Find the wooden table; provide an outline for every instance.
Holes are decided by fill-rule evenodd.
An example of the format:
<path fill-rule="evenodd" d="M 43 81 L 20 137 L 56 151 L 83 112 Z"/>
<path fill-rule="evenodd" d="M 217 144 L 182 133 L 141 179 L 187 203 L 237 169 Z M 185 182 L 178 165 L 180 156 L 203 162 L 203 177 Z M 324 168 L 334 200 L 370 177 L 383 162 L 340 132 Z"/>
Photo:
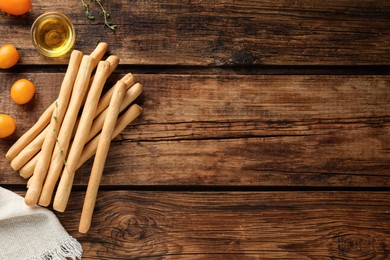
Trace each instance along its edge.
<path fill-rule="evenodd" d="M 69 56 L 56 59 L 45 58 L 35 51 L 29 37 L 29 29 L 35 18 L 47 11 L 59 11 L 69 16 L 77 28 L 76 48 L 89 54 L 100 40 L 110 43 L 110 53 L 121 56 L 121 63 L 110 83 L 131 71 L 144 86 L 144 93 L 136 102 L 144 108 L 143 114 L 112 143 L 91 229 L 87 235 L 78 234 L 77 229 L 91 165 L 91 160 L 78 171 L 68 210 L 63 214 L 57 214 L 64 227 L 83 244 L 85 259 L 177 258 L 206 259 L 252 258 L 269 259 L 390 259 L 390 1 L 331 0 L 293 1 L 239 1 L 121 0 L 104 2 L 118 28 L 115 32 L 103 27 L 101 16 L 95 21 L 87 21 L 80 1 L 53 1 L 35 0 L 33 10 L 22 18 L 0 14 L 0 44 L 13 43 L 21 53 L 20 64 L 10 70 L 0 72 L 0 92 L 1 112 L 14 116 L 18 124 L 17 132 L 10 138 L 0 141 L 0 182 L 2 186 L 24 194 L 26 182 L 12 170 L 3 155 L 16 139 L 30 127 L 44 110 L 56 98 Z M 14 105 L 8 94 L 13 81 L 23 77 L 30 78 L 38 88 L 33 102 L 23 106 Z"/>

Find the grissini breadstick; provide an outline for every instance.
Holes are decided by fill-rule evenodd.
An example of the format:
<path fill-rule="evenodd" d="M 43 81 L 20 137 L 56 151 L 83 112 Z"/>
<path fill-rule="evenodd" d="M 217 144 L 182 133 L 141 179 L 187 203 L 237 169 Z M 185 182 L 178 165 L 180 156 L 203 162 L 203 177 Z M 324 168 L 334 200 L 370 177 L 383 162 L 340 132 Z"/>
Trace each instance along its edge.
<path fill-rule="evenodd" d="M 6 154 L 6 159 L 13 160 L 23 148 L 27 146 L 42 130 L 50 123 L 52 114 L 55 106 L 55 102 L 53 102 L 44 112 L 36 123 L 13 144 Z M 96 63 L 95 67 L 101 59 L 107 50 L 109 44 L 105 43 L 99 43 L 94 51 L 89 55 L 94 58 Z M 111 64 L 111 59 L 110 62 Z"/>
<path fill-rule="evenodd" d="M 41 153 L 38 153 L 38 154 L 34 156 L 34 160 L 31 159 L 30 161 L 26 163 L 26 165 L 21 168 L 19 172 L 21 176 L 25 178 L 29 178 L 33 173 L 34 168 L 37 160 L 37 158 L 36 157 Z M 111 98 L 112 94 L 112 91 L 107 91 L 107 93 L 99 100 L 98 107 L 100 107 L 104 109 L 106 109 L 109 103 L 110 99 L 107 98 L 107 97 Z M 134 82 L 134 78 L 131 73 L 128 74 L 119 80 L 125 83 L 127 88 L 133 85 Z M 94 133 L 92 137 L 98 132 L 101 130 L 103 124 L 100 121 L 100 126 L 98 127 L 94 122 L 92 125 L 93 133 Z M 128 90 L 125 96 L 125 97 L 124 101 L 128 100 L 129 94 L 130 93 L 138 93 L 136 92 L 138 91 Z M 31 158 L 35 153 L 34 151 L 34 154 L 28 154 L 29 158 Z M 42 144 L 43 143 L 44 137 L 43 135 L 41 139 Z M 96 111 L 95 115 L 95 119 L 98 114 L 97 112 L 99 111 Z M 73 137 L 75 133 L 75 131 L 74 130 L 73 133 Z M 76 126 L 79 124 L 77 123 L 74 125 Z M 36 139 L 41 137 L 39 135 Z M 137 97 L 133 97 L 134 100 Z M 114 88 L 112 86 L 112 88 L 110 90 Z M 110 68 L 111 70 L 111 65 Z M 121 107 L 122 108 L 123 104 Z"/>
<path fill-rule="evenodd" d="M 44 141 L 48 129 L 48 125 L 47 127 L 43 129 L 41 133 L 32 140 L 31 140 L 29 144 L 22 149 L 19 153 L 11 162 L 11 167 L 16 171 L 23 167 L 36 153 L 40 150 Z M 119 58 L 115 55 L 111 55 L 105 60 L 110 63 L 110 70 L 109 74 L 113 74 L 112 73 L 117 66 L 119 62 Z M 78 122 L 74 125 L 78 126 Z M 53 105 L 57 104 L 54 101 Z M 92 77 L 91 81 L 94 78 Z M 85 103 L 84 101 L 83 104 Z"/>
<path fill-rule="evenodd" d="M 10 164 L 12 168 L 16 171 L 20 169 L 23 166 L 36 154 L 40 151 L 46 135 L 48 130 L 48 127 L 47 127 L 36 137 L 12 160 Z"/>
<path fill-rule="evenodd" d="M 73 90 L 72 94 L 61 128 L 60 127 L 53 154 L 51 158 L 50 166 L 44 183 L 44 187 L 48 187 L 48 185 L 53 185 L 53 188 L 57 180 L 65 163 L 74 125 L 76 121 L 81 105 L 83 99 L 89 86 L 92 71 L 94 67 L 94 59 L 89 56 L 84 56 L 80 68 Z M 42 150 L 40 155 L 39 155 L 37 164 L 34 170 L 34 176 L 42 156 Z"/>
<path fill-rule="evenodd" d="M 19 171 L 20 176 L 26 179 L 31 177 L 33 174 L 35 166 L 38 160 L 38 155 L 39 157 L 40 153 L 38 153 L 28 162 L 22 167 Z"/>
<path fill-rule="evenodd" d="M 102 59 L 108 48 L 108 44 L 104 42 L 100 42 L 92 52 L 90 55 L 93 58 L 94 62 L 93 67 L 96 68 L 96 67 L 101 59 Z"/>
<path fill-rule="evenodd" d="M 110 74 L 110 63 L 106 61 L 100 61 L 96 73 L 90 88 L 76 133 L 72 144 L 69 150 L 69 154 L 66 161 L 66 166 L 63 170 L 58 190 L 64 190 L 68 186 L 72 186 L 76 166 L 84 146 L 87 141 L 86 139 L 91 127 L 98 102 L 105 83 Z M 43 206 L 48 206 L 50 203 L 53 191 L 51 189 L 52 185 L 47 185 L 45 183 L 38 203 Z"/>
<path fill-rule="evenodd" d="M 131 88 L 127 90 L 120 107 L 120 112 L 121 112 L 128 106 L 141 94 L 142 90 L 142 85 L 139 83 L 135 83 Z M 108 111 L 106 108 L 102 113 L 98 114 L 100 115 L 94 119 L 93 124 L 91 128 L 88 136 L 87 141 L 89 141 L 101 130 L 105 120 Z"/>
<path fill-rule="evenodd" d="M 73 51 L 71 55 L 68 68 L 63 81 L 57 101 L 55 102 L 55 106 L 49 127 L 45 136 L 45 139 L 42 145 L 41 154 L 38 159 L 37 164 L 34 170 L 34 177 L 30 184 L 25 197 L 25 203 L 30 206 L 34 206 L 37 204 L 45 177 L 49 166 L 51 157 L 56 141 L 57 135 L 62 123 L 65 113 L 67 109 L 72 90 L 79 73 L 83 71 L 85 65 L 82 63 L 83 55 L 80 51 Z"/>
<path fill-rule="evenodd" d="M 135 104 L 134 104 L 121 116 L 119 118 L 116 124 L 112 138 L 113 139 L 119 135 L 126 127 L 128 125 L 136 118 L 141 114 L 142 109 L 139 105 Z M 96 153 L 96 151 L 101 134 L 99 134 L 90 141 L 84 148 L 78 164 L 76 169 L 78 169 L 89 159 Z"/>
<path fill-rule="evenodd" d="M 52 113 L 54 109 L 54 103 L 48 107 L 40 117 L 36 123 L 13 144 L 6 154 L 6 158 L 10 160 L 13 160 L 23 149 L 25 147 L 37 136 L 42 132 L 45 127 L 49 124 Z"/>
<path fill-rule="evenodd" d="M 104 169 L 105 163 L 111 142 L 111 139 L 114 131 L 118 116 L 121 103 L 125 94 L 126 88 L 125 84 L 119 81 L 114 90 L 112 98 L 109 105 L 107 115 L 103 126 L 96 153 L 88 185 L 83 207 L 80 223 L 79 230 L 81 233 L 85 233 L 89 230 L 99 187 Z M 58 190 L 54 202 L 54 209 L 64 212 L 68 200 L 67 199 L 66 194 L 62 193 L 62 190 Z"/>
<path fill-rule="evenodd" d="M 119 58 L 118 56 L 114 55 L 109 55 L 111 56 L 107 57 L 106 61 L 110 63 L 110 67 L 109 71 L 110 70 L 109 74 L 111 75 L 115 70 L 119 64 L 120 59 Z"/>
<path fill-rule="evenodd" d="M 28 188 L 33 178 L 30 178 L 27 182 L 26 188 L 27 187 Z"/>

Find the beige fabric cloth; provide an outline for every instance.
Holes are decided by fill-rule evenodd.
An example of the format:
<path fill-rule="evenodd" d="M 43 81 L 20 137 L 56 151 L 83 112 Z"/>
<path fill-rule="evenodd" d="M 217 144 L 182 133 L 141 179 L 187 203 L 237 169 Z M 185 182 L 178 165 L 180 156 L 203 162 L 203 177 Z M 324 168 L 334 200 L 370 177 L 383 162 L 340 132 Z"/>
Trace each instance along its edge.
<path fill-rule="evenodd" d="M 62 226 L 57 218 L 50 210 L 40 207 L 34 207 L 32 208 L 24 204 L 24 199 L 20 196 L 6 189 L 0 187 L 0 260 L 46 259 L 50 260 L 71 259 L 81 258 L 82 252 L 82 248 L 79 242 L 69 235 Z"/>

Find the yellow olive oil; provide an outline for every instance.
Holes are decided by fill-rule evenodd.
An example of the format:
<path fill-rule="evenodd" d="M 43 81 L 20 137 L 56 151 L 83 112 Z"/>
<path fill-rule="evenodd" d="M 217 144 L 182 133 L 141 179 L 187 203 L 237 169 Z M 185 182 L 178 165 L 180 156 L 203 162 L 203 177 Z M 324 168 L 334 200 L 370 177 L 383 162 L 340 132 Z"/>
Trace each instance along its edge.
<path fill-rule="evenodd" d="M 53 57 L 57 57 L 63 55 L 69 51 L 72 47 L 74 42 L 75 36 L 74 30 L 73 26 L 70 21 L 66 16 L 59 14 L 54 13 L 50 13 L 46 16 L 41 16 L 34 24 L 32 29 L 32 33 L 33 41 L 37 48 L 40 53 L 46 56 Z"/>

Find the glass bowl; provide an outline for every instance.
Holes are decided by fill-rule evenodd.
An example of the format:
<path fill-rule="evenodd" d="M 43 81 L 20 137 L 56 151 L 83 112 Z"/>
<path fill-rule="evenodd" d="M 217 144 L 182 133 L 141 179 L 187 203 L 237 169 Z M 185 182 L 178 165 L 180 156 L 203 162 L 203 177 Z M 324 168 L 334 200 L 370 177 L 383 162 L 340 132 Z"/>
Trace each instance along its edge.
<path fill-rule="evenodd" d="M 31 35 L 34 46 L 42 55 L 49 57 L 58 57 L 63 55 L 70 51 L 74 44 L 76 36 L 75 30 L 73 25 L 69 18 L 65 15 L 57 12 L 49 12 L 41 15 L 35 20 L 32 26 L 31 31 Z"/>

